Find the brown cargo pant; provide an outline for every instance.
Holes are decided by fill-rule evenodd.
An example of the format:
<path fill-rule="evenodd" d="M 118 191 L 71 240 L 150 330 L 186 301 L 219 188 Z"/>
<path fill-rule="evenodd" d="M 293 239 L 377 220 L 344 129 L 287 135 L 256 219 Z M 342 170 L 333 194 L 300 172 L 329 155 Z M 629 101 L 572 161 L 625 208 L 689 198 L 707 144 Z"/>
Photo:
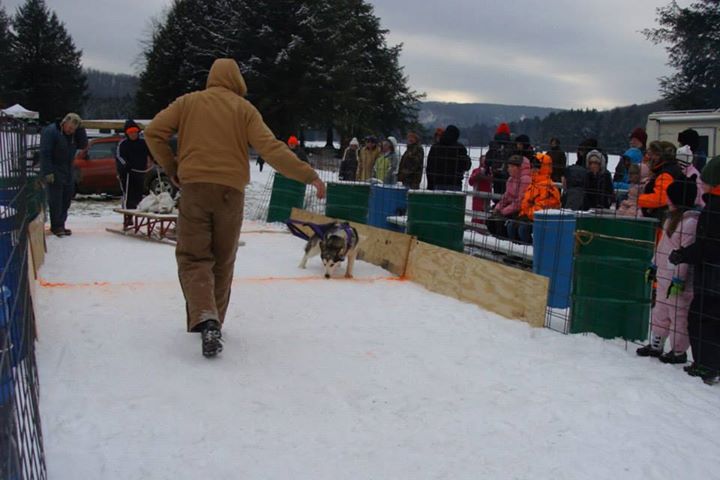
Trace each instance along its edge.
<path fill-rule="evenodd" d="M 188 333 L 194 331 L 199 324 L 209 319 L 216 319 L 223 324 L 229 303 L 234 267 L 243 217 L 244 201 L 244 192 L 223 185 L 204 183 L 183 184 L 179 207 L 176 255 L 179 277 L 186 302 L 187 322 Z"/>

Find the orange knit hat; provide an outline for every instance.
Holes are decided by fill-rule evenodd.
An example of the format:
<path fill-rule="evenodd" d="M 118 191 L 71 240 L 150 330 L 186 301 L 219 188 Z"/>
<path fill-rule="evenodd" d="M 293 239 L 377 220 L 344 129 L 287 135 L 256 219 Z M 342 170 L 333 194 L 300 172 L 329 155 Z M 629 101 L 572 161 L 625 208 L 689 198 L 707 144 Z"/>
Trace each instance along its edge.
<path fill-rule="evenodd" d="M 298 146 L 299 144 L 299 142 L 296 136 L 290 136 L 287 142 L 288 145 L 291 146 Z"/>

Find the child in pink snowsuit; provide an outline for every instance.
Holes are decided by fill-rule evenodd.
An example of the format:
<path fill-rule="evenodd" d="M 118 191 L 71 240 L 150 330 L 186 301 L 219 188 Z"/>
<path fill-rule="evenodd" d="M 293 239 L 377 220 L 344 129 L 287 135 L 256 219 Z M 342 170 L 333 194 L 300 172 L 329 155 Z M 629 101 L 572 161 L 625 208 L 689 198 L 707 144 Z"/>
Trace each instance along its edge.
<path fill-rule="evenodd" d="M 480 166 L 472 171 L 468 181 L 469 185 L 472 186 L 475 192 L 484 192 L 489 193 L 492 188 L 492 183 L 489 177 L 485 175 L 485 159 L 483 155 L 480 160 Z M 473 213 L 480 212 L 486 212 L 488 209 L 489 199 L 473 195 L 472 206 Z M 484 224 L 485 222 L 484 218 L 473 215 L 472 219 L 472 223 Z"/>
<path fill-rule="evenodd" d="M 672 265 L 668 258 L 671 252 L 694 243 L 699 211 L 694 209 L 697 192 L 696 179 L 692 177 L 686 181 L 676 181 L 667 188 L 668 202 L 670 212 L 663 226 L 662 237 L 657 247 L 653 266 L 648 271 L 648 281 L 657 280 L 657 301 L 652 311 L 651 326 L 651 340 L 649 344 L 637 350 L 637 355 L 659 357 L 663 363 L 679 364 L 687 362 L 687 350 L 689 346 L 688 327 L 688 315 L 693 296 L 692 279 L 693 275 L 689 264 Z M 670 350 L 666 353 L 662 353 L 666 338 L 670 340 Z"/>
<path fill-rule="evenodd" d="M 617 209 L 617 215 L 637 218 L 643 216 L 641 209 L 638 208 L 638 197 L 643 188 L 641 174 L 641 166 L 637 164 L 630 165 L 628 170 L 629 176 L 629 185 L 627 198 L 621 202 Z"/>

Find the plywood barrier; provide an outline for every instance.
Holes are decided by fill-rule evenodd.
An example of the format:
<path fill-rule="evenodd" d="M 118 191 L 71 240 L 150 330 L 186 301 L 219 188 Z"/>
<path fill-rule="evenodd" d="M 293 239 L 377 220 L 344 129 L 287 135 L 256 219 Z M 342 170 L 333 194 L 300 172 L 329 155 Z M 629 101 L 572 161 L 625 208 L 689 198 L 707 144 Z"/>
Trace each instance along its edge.
<path fill-rule="evenodd" d="M 353 222 L 349 222 L 357 230 L 362 239 L 359 250 L 358 258 L 380 267 L 397 275 L 404 276 L 411 244 L 414 237 L 400 233 Z M 321 224 L 331 222 L 335 219 L 296 208 L 292 208 L 291 219 Z M 312 233 L 309 228 L 305 229 L 308 234 Z"/>
<path fill-rule="evenodd" d="M 547 278 L 528 272 L 414 240 L 412 245 L 406 270 L 406 277 L 432 291 L 475 304 L 485 309 L 511 319 L 521 320 L 535 327 L 544 327 L 547 294 L 549 282 Z"/>
<path fill-rule="evenodd" d="M 44 212 L 40 211 L 38 215 L 28 226 L 28 239 L 30 248 L 30 252 L 32 256 L 32 266 L 34 277 L 32 278 L 36 279 L 40 268 L 44 262 L 46 250 L 44 223 Z"/>
<path fill-rule="evenodd" d="M 359 258 L 421 285 L 431 291 L 474 304 L 510 319 L 521 320 L 535 327 L 544 327 L 546 303 L 549 282 L 547 278 L 535 274 L 418 241 L 414 236 L 351 222 L 363 239 Z M 316 223 L 327 223 L 334 219 L 299 209 L 292 209 L 291 219 Z"/>

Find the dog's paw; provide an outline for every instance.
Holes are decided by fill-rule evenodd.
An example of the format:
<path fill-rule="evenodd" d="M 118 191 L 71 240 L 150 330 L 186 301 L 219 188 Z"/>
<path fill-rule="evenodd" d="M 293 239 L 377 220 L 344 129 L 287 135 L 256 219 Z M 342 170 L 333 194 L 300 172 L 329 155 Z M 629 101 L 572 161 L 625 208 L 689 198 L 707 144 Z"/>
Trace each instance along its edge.
<path fill-rule="evenodd" d="M 355 277 L 350 273 L 346 273 L 344 278 L 351 279 Z"/>

